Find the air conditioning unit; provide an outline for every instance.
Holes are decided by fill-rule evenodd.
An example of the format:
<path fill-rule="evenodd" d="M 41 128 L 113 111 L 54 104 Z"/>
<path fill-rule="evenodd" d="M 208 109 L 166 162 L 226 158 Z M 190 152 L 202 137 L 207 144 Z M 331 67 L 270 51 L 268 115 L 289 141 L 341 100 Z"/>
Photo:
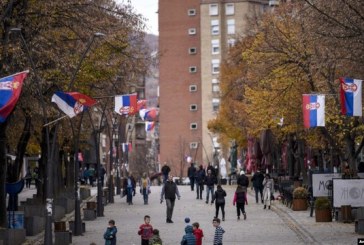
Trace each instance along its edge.
<path fill-rule="evenodd" d="M 269 0 L 269 6 L 279 6 L 279 0 Z"/>

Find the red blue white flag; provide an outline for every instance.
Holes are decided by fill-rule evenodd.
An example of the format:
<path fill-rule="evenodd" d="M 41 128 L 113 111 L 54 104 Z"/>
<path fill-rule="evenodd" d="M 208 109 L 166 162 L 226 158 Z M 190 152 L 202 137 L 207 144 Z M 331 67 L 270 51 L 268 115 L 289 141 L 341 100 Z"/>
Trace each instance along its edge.
<path fill-rule="evenodd" d="M 121 115 L 134 115 L 137 111 L 137 94 L 126 94 L 128 95 L 123 95 L 115 96 L 115 109 L 114 107 L 115 112 Z"/>
<path fill-rule="evenodd" d="M 147 122 L 149 121 L 145 122 L 145 130 L 146 132 L 151 131 L 154 129 L 155 123 L 156 122 Z"/>
<path fill-rule="evenodd" d="M 156 108 L 150 108 L 148 109 L 141 109 L 139 112 L 139 114 L 142 120 L 147 121 L 155 121 L 157 119 L 158 113 L 158 109 Z"/>
<path fill-rule="evenodd" d="M 340 78 L 340 95 L 341 107 L 341 111 L 343 115 L 352 116 L 362 116 L 362 80 L 347 78 Z"/>
<path fill-rule="evenodd" d="M 137 103 L 137 112 L 138 112 L 142 109 L 146 109 L 147 107 L 147 100 L 138 100 Z"/>
<path fill-rule="evenodd" d="M 65 114 L 71 118 L 84 111 L 95 104 L 97 104 L 95 100 L 83 94 L 76 92 L 65 92 L 57 91 L 52 97 L 51 101 L 55 103 L 56 103 L 60 110 L 64 112 Z"/>
<path fill-rule="evenodd" d="M 122 151 L 125 153 L 131 152 L 132 150 L 132 144 L 130 143 L 122 143 Z"/>
<path fill-rule="evenodd" d="M 322 126 L 325 126 L 325 95 L 305 94 L 303 96 L 303 103 L 302 107 L 303 111 L 304 127 L 307 128 Z"/>
<path fill-rule="evenodd" d="M 23 82 L 29 72 L 30 71 L 25 71 L 9 76 L 0 79 L 0 123 L 4 123 L 6 119 L 13 110 L 19 98 L 21 91 Z"/>

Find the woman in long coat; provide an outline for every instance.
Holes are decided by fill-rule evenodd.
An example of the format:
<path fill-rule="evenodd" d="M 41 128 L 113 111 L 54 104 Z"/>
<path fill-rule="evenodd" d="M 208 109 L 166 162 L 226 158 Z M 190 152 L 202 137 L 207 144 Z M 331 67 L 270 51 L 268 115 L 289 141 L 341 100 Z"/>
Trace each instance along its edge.
<path fill-rule="evenodd" d="M 271 201 L 271 196 L 273 193 L 274 189 L 274 183 L 269 174 L 266 174 L 264 179 L 263 182 L 264 189 L 263 190 L 264 210 L 267 206 L 268 204 L 268 209 L 270 209 Z"/>

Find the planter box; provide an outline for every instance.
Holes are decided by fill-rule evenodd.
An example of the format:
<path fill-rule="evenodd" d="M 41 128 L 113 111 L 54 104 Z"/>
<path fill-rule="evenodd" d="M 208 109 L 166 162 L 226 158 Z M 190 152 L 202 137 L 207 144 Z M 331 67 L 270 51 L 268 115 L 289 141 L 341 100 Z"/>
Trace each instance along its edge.
<path fill-rule="evenodd" d="M 19 245 L 23 244 L 26 240 L 26 233 L 25 229 L 0 229 L 0 244 L 4 244 Z"/>
<path fill-rule="evenodd" d="M 324 210 L 316 210 L 315 208 L 315 216 L 316 222 L 332 222 L 332 215 L 331 210 L 328 209 Z"/>
<path fill-rule="evenodd" d="M 307 199 L 293 199 L 292 206 L 292 210 L 295 211 L 303 211 L 307 210 L 308 206 Z"/>

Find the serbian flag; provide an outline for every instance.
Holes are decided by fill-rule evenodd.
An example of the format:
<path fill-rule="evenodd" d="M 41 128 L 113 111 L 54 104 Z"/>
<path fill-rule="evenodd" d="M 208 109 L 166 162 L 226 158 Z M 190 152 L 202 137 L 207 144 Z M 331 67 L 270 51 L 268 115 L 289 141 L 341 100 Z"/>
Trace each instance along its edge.
<path fill-rule="evenodd" d="M 17 73 L 13 75 L 5 77 L 0 79 L 0 123 L 3 123 L 11 112 L 12 112 L 18 100 L 20 95 L 23 82 L 29 72 L 30 71 L 26 71 L 18 73 Z"/>
<path fill-rule="evenodd" d="M 137 94 L 126 94 L 128 95 L 123 95 L 115 96 L 115 112 L 121 115 L 134 115 L 137 111 Z"/>
<path fill-rule="evenodd" d="M 158 110 L 155 108 L 152 108 L 148 109 L 141 109 L 139 112 L 139 114 L 142 120 L 147 121 L 155 121 L 158 115 Z"/>
<path fill-rule="evenodd" d="M 138 100 L 137 103 L 137 112 L 138 112 L 142 109 L 146 109 L 147 107 L 147 100 Z"/>
<path fill-rule="evenodd" d="M 155 123 L 156 122 L 147 122 L 149 121 L 145 122 L 145 130 L 146 132 L 151 131 L 154 129 Z"/>
<path fill-rule="evenodd" d="M 303 111 L 304 127 L 307 128 L 322 126 L 325 126 L 325 95 L 304 94 L 303 97 L 303 103 L 302 107 Z"/>
<path fill-rule="evenodd" d="M 84 111 L 95 104 L 97 104 L 95 100 L 83 94 L 76 92 L 65 92 L 57 91 L 52 97 L 51 101 L 57 104 L 58 108 L 71 118 Z"/>
<path fill-rule="evenodd" d="M 340 78 L 340 95 L 341 107 L 341 111 L 343 115 L 352 116 L 362 116 L 362 80 L 353 79 L 349 78 Z"/>
<path fill-rule="evenodd" d="M 132 150 L 132 144 L 130 143 L 122 143 L 122 151 L 125 153 L 131 152 Z"/>

